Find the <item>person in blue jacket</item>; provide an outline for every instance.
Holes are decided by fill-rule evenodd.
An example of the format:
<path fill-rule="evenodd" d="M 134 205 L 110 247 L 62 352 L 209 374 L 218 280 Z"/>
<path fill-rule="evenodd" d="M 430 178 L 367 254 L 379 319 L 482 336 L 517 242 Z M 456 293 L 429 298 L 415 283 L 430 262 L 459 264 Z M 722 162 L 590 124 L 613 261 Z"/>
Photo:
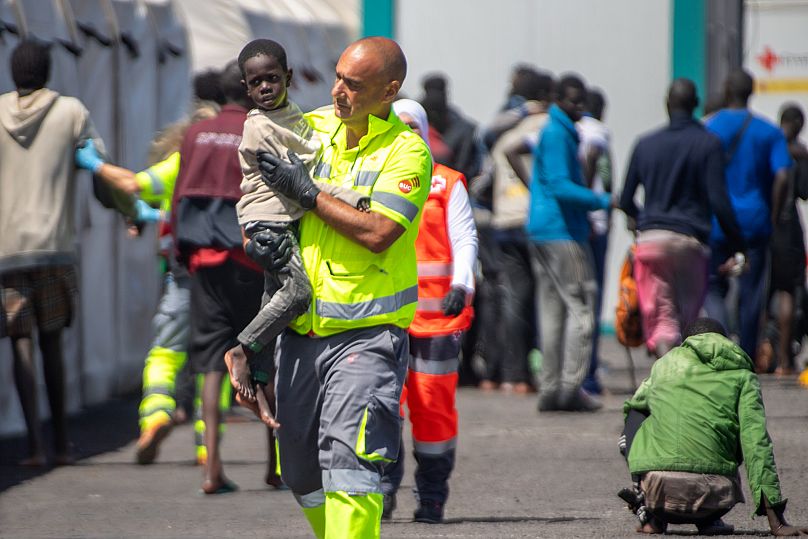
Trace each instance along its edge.
<path fill-rule="evenodd" d="M 594 411 L 601 405 L 580 389 L 590 362 L 595 313 L 594 309 L 597 288 L 589 244 L 590 227 L 586 212 L 611 208 L 610 194 L 594 192 L 585 186 L 578 155 L 579 140 L 575 125 L 582 115 L 587 94 L 584 84 L 576 75 L 563 76 L 558 85 L 556 103 L 549 108 L 549 119 L 542 132 L 534 154 L 534 166 L 530 189 L 531 197 L 526 228 L 530 242 L 531 263 L 537 283 L 541 339 L 544 357 L 540 381 L 539 411 L 569 410 Z"/>

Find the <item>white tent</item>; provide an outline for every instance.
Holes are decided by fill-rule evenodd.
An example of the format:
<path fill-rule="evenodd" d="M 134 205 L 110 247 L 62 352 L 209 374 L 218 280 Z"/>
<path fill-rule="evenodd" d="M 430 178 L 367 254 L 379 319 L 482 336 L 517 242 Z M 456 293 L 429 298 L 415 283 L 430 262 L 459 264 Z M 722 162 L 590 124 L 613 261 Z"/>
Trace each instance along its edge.
<path fill-rule="evenodd" d="M 184 116 L 189 106 L 191 73 L 210 68 L 220 68 L 235 57 L 246 42 L 259 36 L 278 39 L 287 49 L 290 66 L 297 72 L 290 96 L 305 109 L 327 104 L 336 60 L 343 47 L 356 36 L 358 24 L 358 0 L 79 0 L 0 0 L 0 93 L 13 89 L 8 70 L 9 53 L 20 39 L 8 29 L 53 43 L 53 68 L 49 86 L 63 94 L 79 97 L 87 106 L 112 161 L 135 170 L 145 169 L 149 144 L 156 131 Z M 127 238 L 122 219 L 99 204 L 92 196 L 90 178 L 85 176 L 77 201 L 77 222 L 80 253 L 80 309 L 73 326 L 64 334 L 68 404 L 70 412 L 139 387 L 143 360 L 151 337 L 150 322 L 160 290 L 154 230 L 147 228 L 141 239 Z M 13 383 L 9 340 L 0 340 L 0 401 L 0 434 L 21 431 L 24 427 Z M 45 416 L 48 410 L 42 387 L 40 409 Z"/>

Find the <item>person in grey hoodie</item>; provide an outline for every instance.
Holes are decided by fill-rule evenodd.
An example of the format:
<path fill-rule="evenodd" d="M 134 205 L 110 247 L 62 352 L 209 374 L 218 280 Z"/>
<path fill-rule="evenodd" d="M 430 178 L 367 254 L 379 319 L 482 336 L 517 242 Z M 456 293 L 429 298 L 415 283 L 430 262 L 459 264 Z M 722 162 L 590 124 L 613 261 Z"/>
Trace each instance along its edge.
<path fill-rule="evenodd" d="M 0 335 L 12 339 L 14 378 L 28 432 L 28 457 L 20 464 L 39 467 L 46 463 L 40 428 L 36 389 L 36 369 L 32 337 L 34 326 L 38 329 L 38 340 L 43 360 L 44 374 L 53 425 L 54 464 L 72 463 L 67 437 L 64 398 L 64 371 L 61 341 L 62 330 L 69 325 L 74 312 L 75 280 L 75 239 L 73 209 L 76 169 L 81 168 L 92 171 L 104 186 L 126 199 L 138 190 L 133 172 L 104 162 L 96 148 L 103 150 L 102 142 L 97 138 L 87 110 L 78 99 L 62 96 L 46 87 L 50 70 L 50 54 L 47 46 L 35 41 L 23 41 L 13 51 L 10 64 L 16 91 L 0 95 L 0 256 Z M 131 199 L 126 211 L 132 212 L 135 200 Z"/>

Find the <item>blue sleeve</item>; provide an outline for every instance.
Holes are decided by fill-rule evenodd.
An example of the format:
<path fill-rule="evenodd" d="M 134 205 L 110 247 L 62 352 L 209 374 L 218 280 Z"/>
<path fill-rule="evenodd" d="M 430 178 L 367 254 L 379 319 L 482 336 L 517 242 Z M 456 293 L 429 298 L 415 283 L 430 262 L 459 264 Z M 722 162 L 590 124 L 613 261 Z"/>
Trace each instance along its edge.
<path fill-rule="evenodd" d="M 609 207 L 609 196 L 604 194 L 598 194 L 574 181 L 572 177 L 577 171 L 570 166 L 566 158 L 569 151 L 564 135 L 555 130 L 546 130 L 542 135 L 538 150 L 541 154 L 544 167 L 544 183 L 547 190 L 561 205 L 575 206 L 588 210 L 604 209 Z"/>
<path fill-rule="evenodd" d="M 769 164 L 773 175 L 784 169 L 790 168 L 793 164 L 788 150 L 788 146 L 785 138 L 781 131 L 777 129 L 773 136 L 774 139 L 771 148 L 769 159 Z"/>

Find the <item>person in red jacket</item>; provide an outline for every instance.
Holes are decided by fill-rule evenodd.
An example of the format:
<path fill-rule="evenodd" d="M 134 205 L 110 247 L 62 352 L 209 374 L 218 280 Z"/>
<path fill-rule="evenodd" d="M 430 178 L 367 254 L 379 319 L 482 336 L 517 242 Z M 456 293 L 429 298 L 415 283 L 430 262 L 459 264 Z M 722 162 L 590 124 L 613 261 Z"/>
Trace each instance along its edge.
<path fill-rule="evenodd" d="M 418 305 L 415 317 L 409 329 L 411 357 L 401 402 L 408 405 L 412 424 L 413 450 L 417 465 L 415 476 L 419 506 L 414 515 L 416 522 L 437 523 L 443 521 L 443 511 L 448 495 L 448 480 L 454 465 L 458 425 L 455 396 L 458 379 L 458 364 L 463 333 L 470 327 L 473 316 L 471 301 L 474 291 L 474 270 L 477 254 L 477 238 L 464 175 L 443 165 L 434 164 L 430 195 L 425 205 L 416 245 L 419 281 Z M 393 108 L 403 122 L 426 140 L 428 124 L 425 110 L 415 101 L 404 99 L 394 102 Z M 390 519 L 396 504 L 396 494 L 403 475 L 403 457 L 386 469 L 382 479 L 384 498 L 383 518 Z"/>
<path fill-rule="evenodd" d="M 236 61 L 227 65 L 221 74 L 222 88 L 227 102 L 216 117 L 194 123 L 186 132 L 180 150 L 181 161 L 173 199 L 172 224 L 179 261 L 190 272 L 190 333 L 188 349 L 188 361 L 194 374 L 204 374 L 202 393 L 202 414 L 205 425 L 205 443 L 207 450 L 202 490 L 206 495 L 230 492 L 238 488 L 224 476 L 219 448 L 221 415 L 219 399 L 223 378 L 227 370 L 224 360 L 224 353 L 237 344 L 237 336 L 259 311 L 263 289 L 263 269 L 246 255 L 235 206 L 242 194 L 240 188 L 242 177 L 238 150 L 248 109 L 252 104 L 241 82 L 241 72 Z"/>

